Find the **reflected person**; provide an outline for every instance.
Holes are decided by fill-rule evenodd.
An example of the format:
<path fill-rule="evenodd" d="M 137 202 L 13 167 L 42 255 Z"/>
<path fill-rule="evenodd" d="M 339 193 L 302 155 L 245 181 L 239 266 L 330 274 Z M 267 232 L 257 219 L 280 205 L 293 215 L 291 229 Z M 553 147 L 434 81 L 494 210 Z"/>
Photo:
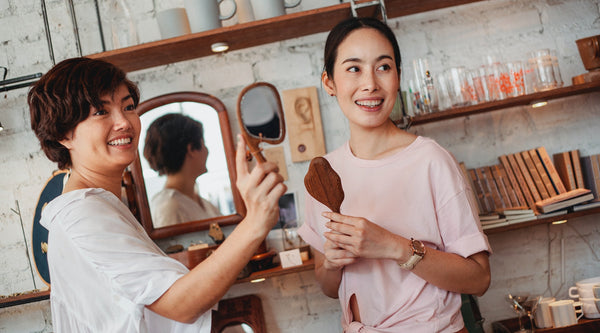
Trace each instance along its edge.
<path fill-rule="evenodd" d="M 153 121 L 147 131 L 143 153 L 151 168 L 167 178 L 164 188 L 153 196 L 151 200 L 151 212 L 153 224 L 155 228 L 187 222 L 201 220 L 222 215 L 219 209 L 210 202 L 199 195 L 196 178 L 207 172 L 206 163 L 209 153 L 204 141 L 202 124 L 188 116 L 174 113 L 162 116 Z"/>

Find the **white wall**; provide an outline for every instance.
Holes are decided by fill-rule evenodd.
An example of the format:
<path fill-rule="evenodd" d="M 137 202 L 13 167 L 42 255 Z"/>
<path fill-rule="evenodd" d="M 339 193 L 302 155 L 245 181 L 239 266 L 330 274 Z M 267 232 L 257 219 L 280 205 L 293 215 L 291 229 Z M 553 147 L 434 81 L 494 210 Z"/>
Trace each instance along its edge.
<path fill-rule="evenodd" d="M 577 51 L 575 39 L 600 34 L 599 0 L 491 0 L 390 20 L 401 46 L 404 63 L 409 64 L 415 57 L 429 57 L 433 71 L 457 65 L 478 66 L 483 55 L 492 54 L 505 61 L 525 59 L 527 52 L 541 48 L 557 49 L 563 78 L 569 85 L 571 77 L 585 72 Z M 322 65 L 322 52 L 326 33 L 304 37 L 131 73 L 130 78 L 139 83 L 143 100 L 165 93 L 183 90 L 201 91 L 217 96 L 228 107 L 233 133 L 238 132 L 233 119 L 237 95 L 244 86 L 255 81 L 269 81 L 282 90 L 308 86 L 318 86 L 327 151 L 331 151 L 349 138 L 346 123 L 334 100 L 321 89 L 319 78 Z M 599 154 L 600 94 L 594 93 L 554 101 L 542 109 L 520 107 L 415 127 L 411 131 L 434 138 L 470 168 L 497 163 L 497 156 L 543 145 L 551 153 L 580 148 L 582 155 Z M 481 310 L 488 326 L 493 321 L 514 316 L 503 297 L 506 291 L 521 287 L 535 293 L 567 298 L 567 290 L 575 281 L 600 275 L 600 239 L 599 214 L 571 220 L 566 224 L 557 226 L 542 225 L 489 236 L 494 252 L 491 258 L 493 279 L 489 291 L 479 299 Z M 14 211 L 19 204 L 28 241 L 36 202 L 41 187 L 55 166 L 46 159 L 30 129 L 26 101 L 26 88 L 0 94 L 0 120 L 6 129 L 0 135 L 0 161 L 2 168 L 0 189 L 0 295 L 34 289 L 19 217 Z M 339 332 L 339 303 L 320 294 L 311 271 L 267 280 L 260 284 L 240 284 L 233 287 L 227 297 L 255 293 L 262 297 L 269 332 Z M 43 26 L 39 1 L 0 0 L 0 66 L 10 67 L 9 78 L 46 71 L 51 67 Z M 38 303 L 0 309 L 0 332 L 52 332 L 48 300 Z M 47 0 L 56 60 L 77 56 L 66 1 Z M 100 51 L 91 1 L 76 1 L 84 55 Z M 158 39 L 153 0 L 137 1 L 134 9 L 142 42 Z M 286 152 L 290 191 L 302 194 L 302 180 L 309 163 L 291 163 L 287 141 L 282 144 Z M 292 11 L 333 4 L 338 1 L 303 0 L 303 6 Z M 561 243 L 564 244 L 564 267 L 561 267 Z"/>

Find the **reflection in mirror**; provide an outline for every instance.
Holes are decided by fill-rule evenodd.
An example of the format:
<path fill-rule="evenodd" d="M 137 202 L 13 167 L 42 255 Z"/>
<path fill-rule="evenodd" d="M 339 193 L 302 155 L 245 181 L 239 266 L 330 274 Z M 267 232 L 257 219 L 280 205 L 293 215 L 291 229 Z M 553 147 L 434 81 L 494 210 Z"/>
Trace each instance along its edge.
<path fill-rule="evenodd" d="M 257 86 L 245 92 L 242 98 L 240 107 L 242 119 L 244 126 L 250 135 L 260 138 L 273 139 L 278 139 L 281 134 L 280 118 L 279 113 L 280 108 L 278 104 L 278 97 L 274 95 L 273 90 L 267 86 Z"/>
<path fill-rule="evenodd" d="M 259 162 L 265 162 L 264 156 L 260 152 L 259 143 L 266 142 L 272 144 L 276 144 L 282 142 L 285 136 L 285 124 L 282 106 L 279 94 L 274 86 L 265 82 L 258 82 L 244 88 L 240 94 L 238 100 L 237 116 L 240 129 L 252 154 L 256 157 Z"/>
<path fill-rule="evenodd" d="M 138 158 L 131 167 L 141 222 L 151 237 L 155 239 L 206 229 L 214 222 L 224 225 L 233 224 L 239 222 L 244 209 L 241 199 L 235 187 L 233 151 L 233 144 L 226 111 L 222 103 L 212 96 L 200 93 L 187 92 L 164 95 L 154 98 L 140 104 L 138 108 L 142 125 Z"/>

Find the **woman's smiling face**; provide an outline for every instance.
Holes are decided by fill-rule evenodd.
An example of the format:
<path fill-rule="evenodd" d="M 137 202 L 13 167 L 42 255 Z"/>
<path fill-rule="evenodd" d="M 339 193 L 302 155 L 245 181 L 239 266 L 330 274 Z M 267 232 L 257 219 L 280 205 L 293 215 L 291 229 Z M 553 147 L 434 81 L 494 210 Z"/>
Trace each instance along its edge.
<path fill-rule="evenodd" d="M 137 158 L 137 149 L 141 125 L 139 117 L 135 111 L 134 102 L 126 86 L 122 84 L 114 93 L 105 95 L 100 98 L 102 104 L 100 108 L 91 107 L 89 116 L 75 127 L 60 143 L 69 149 L 74 168 L 81 167 L 90 170 L 102 170 L 121 171 Z"/>
<path fill-rule="evenodd" d="M 396 69 L 393 47 L 383 34 L 372 28 L 360 28 L 351 32 L 339 45 L 334 65 L 335 78 L 323 74 L 323 84 L 328 93 L 335 95 L 342 110 L 352 126 L 357 125 L 363 127 L 376 127 L 387 121 L 396 102 L 399 86 L 399 74 Z"/>

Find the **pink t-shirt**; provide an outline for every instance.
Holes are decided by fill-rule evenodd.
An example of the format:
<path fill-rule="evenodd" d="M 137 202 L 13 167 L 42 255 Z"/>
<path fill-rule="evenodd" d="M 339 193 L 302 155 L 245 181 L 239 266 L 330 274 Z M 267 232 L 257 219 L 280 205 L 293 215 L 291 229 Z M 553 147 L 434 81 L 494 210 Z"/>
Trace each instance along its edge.
<path fill-rule="evenodd" d="M 363 217 L 398 235 L 423 241 L 428 247 L 466 257 L 482 251 L 492 252 L 487 239 L 481 228 L 475 204 L 471 199 L 470 188 L 463 177 L 460 167 L 452 155 L 431 139 L 419 136 L 411 145 L 395 154 L 379 160 L 365 160 L 357 158 L 351 153 L 348 143 L 325 156 L 341 179 L 345 197 L 340 209 L 342 214 Z M 401 269 L 395 261 L 384 259 L 362 259 L 345 267 L 338 293 L 343 312 L 342 325 L 348 331 L 352 316 L 348 306 L 351 295 L 356 294 L 364 332 L 456 332 L 464 326 L 461 311 L 461 295 L 435 287 L 408 270 Z M 320 213 L 329 209 L 306 193 L 305 221 L 298 231 L 304 240 L 322 253 L 327 220 Z"/>

